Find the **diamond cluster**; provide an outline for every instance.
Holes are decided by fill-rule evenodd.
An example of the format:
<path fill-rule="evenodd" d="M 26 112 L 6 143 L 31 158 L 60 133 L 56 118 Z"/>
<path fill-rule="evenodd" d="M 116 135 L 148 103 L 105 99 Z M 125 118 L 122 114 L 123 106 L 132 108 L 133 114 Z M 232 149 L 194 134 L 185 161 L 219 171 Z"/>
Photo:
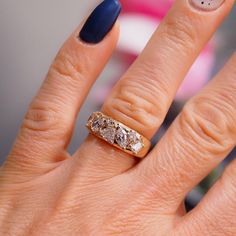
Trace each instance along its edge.
<path fill-rule="evenodd" d="M 136 154 L 137 154 L 141 151 L 144 146 L 141 136 L 136 132 L 132 130 L 131 130 L 117 122 L 105 116 L 102 113 L 98 112 L 92 114 L 88 121 L 87 126 L 90 129 L 97 135 L 104 139 L 108 142 L 112 144 L 114 144 L 125 150 L 128 150 Z"/>

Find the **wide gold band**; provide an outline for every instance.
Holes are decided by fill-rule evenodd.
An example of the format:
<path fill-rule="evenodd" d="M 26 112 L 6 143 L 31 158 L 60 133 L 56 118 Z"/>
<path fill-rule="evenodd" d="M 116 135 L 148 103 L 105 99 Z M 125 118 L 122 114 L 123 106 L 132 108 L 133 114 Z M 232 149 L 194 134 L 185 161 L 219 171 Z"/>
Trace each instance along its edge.
<path fill-rule="evenodd" d="M 100 112 L 94 112 L 90 117 L 86 125 L 89 130 L 92 134 L 127 153 L 140 158 L 144 158 L 148 152 L 151 146 L 151 142 L 147 139 L 134 130 L 133 130 L 121 123 L 117 121 L 112 118 L 107 116 Z"/>

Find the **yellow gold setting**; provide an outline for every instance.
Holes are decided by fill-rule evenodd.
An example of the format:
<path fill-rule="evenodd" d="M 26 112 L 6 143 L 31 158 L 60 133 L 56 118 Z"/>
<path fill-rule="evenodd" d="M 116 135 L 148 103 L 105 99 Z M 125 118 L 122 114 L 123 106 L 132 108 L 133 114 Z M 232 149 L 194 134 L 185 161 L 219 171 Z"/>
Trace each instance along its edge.
<path fill-rule="evenodd" d="M 90 132 L 97 137 L 122 150 L 132 155 L 140 158 L 144 158 L 148 152 L 151 146 L 150 141 L 144 137 L 134 130 L 133 130 L 121 123 L 105 115 L 101 112 L 93 112 L 89 119 L 86 126 Z"/>

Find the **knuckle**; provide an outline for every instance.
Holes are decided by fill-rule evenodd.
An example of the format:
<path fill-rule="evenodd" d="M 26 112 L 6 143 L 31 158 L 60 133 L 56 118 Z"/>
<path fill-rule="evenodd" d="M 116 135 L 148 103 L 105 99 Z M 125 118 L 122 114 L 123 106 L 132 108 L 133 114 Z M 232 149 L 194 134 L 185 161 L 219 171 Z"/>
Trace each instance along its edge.
<path fill-rule="evenodd" d="M 81 81 L 83 78 L 83 73 L 84 69 L 82 68 L 81 63 L 78 63 L 78 60 L 74 53 L 70 51 L 68 53 L 66 49 L 62 49 L 57 56 L 52 65 L 49 71 L 49 76 L 52 75 L 51 77 L 59 77 L 63 78 L 63 81 L 66 78 L 71 81 L 72 84 L 76 83 L 77 80 Z"/>
<path fill-rule="evenodd" d="M 199 144 L 206 150 L 212 153 L 223 153 L 227 150 L 231 149 L 234 141 L 230 134 L 231 132 L 231 128 L 227 117 L 220 107 L 215 105 L 219 101 L 210 101 L 209 98 L 207 103 L 205 102 L 207 98 L 200 98 L 194 99 L 185 106 L 180 116 L 180 125 L 183 131 L 190 139 Z"/>
<path fill-rule="evenodd" d="M 50 134 L 54 132 L 58 131 L 58 127 L 62 127 L 63 125 L 62 119 L 59 120 L 58 113 L 56 110 L 52 109 L 52 106 L 47 102 L 43 102 L 36 99 L 32 104 L 29 109 L 25 117 L 22 126 L 22 130 L 30 132 L 31 136 L 33 135 L 31 134 L 38 135 L 36 134 L 41 135 L 42 131 L 45 135 L 46 133 Z"/>
<path fill-rule="evenodd" d="M 185 15 L 181 16 L 179 16 L 175 18 L 174 17 L 170 17 L 166 19 L 165 23 L 165 27 L 163 27 L 163 33 L 165 37 L 164 37 L 168 42 L 171 48 L 182 47 L 184 50 L 182 51 L 189 51 L 186 49 L 192 50 L 197 47 L 195 46 L 197 42 L 196 42 L 198 38 L 197 35 L 197 31 L 194 26 L 193 21 L 192 19 Z"/>
<path fill-rule="evenodd" d="M 110 113 L 115 114 L 119 113 L 120 116 L 128 117 L 131 120 L 135 122 L 136 126 L 143 130 L 143 128 L 151 130 L 156 129 L 163 121 L 166 113 L 167 101 L 166 96 L 162 96 L 164 92 L 154 84 L 154 83 L 147 79 L 142 78 L 142 79 L 130 77 L 124 79 L 120 84 L 114 96 L 108 101 L 104 107 L 106 111 Z"/>
<path fill-rule="evenodd" d="M 132 76 L 128 75 L 126 79 L 126 83 L 133 83 L 138 84 L 134 86 L 136 87 L 138 85 L 142 86 L 154 99 L 157 95 L 160 100 L 161 101 L 162 101 L 162 97 L 167 97 L 169 93 L 170 89 L 169 83 L 170 79 L 156 79 L 159 78 L 165 78 L 168 76 L 166 72 L 163 68 L 163 66 L 156 66 L 156 60 L 152 61 L 151 60 L 147 60 L 145 57 L 143 58 L 140 57 L 139 60 L 140 66 L 138 66 L 134 69 L 132 71 Z"/>

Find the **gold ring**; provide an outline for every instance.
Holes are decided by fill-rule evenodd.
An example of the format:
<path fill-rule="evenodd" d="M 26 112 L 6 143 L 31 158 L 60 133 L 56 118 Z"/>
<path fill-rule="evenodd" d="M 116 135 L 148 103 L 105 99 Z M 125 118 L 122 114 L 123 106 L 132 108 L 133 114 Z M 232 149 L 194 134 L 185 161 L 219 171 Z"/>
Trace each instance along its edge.
<path fill-rule="evenodd" d="M 146 138 L 134 130 L 117 121 L 112 118 L 105 115 L 101 112 L 93 112 L 89 119 L 86 126 L 90 132 L 97 137 L 103 140 L 121 150 L 136 157 L 140 158 L 144 158 L 147 154 L 151 146 L 151 142 Z"/>

